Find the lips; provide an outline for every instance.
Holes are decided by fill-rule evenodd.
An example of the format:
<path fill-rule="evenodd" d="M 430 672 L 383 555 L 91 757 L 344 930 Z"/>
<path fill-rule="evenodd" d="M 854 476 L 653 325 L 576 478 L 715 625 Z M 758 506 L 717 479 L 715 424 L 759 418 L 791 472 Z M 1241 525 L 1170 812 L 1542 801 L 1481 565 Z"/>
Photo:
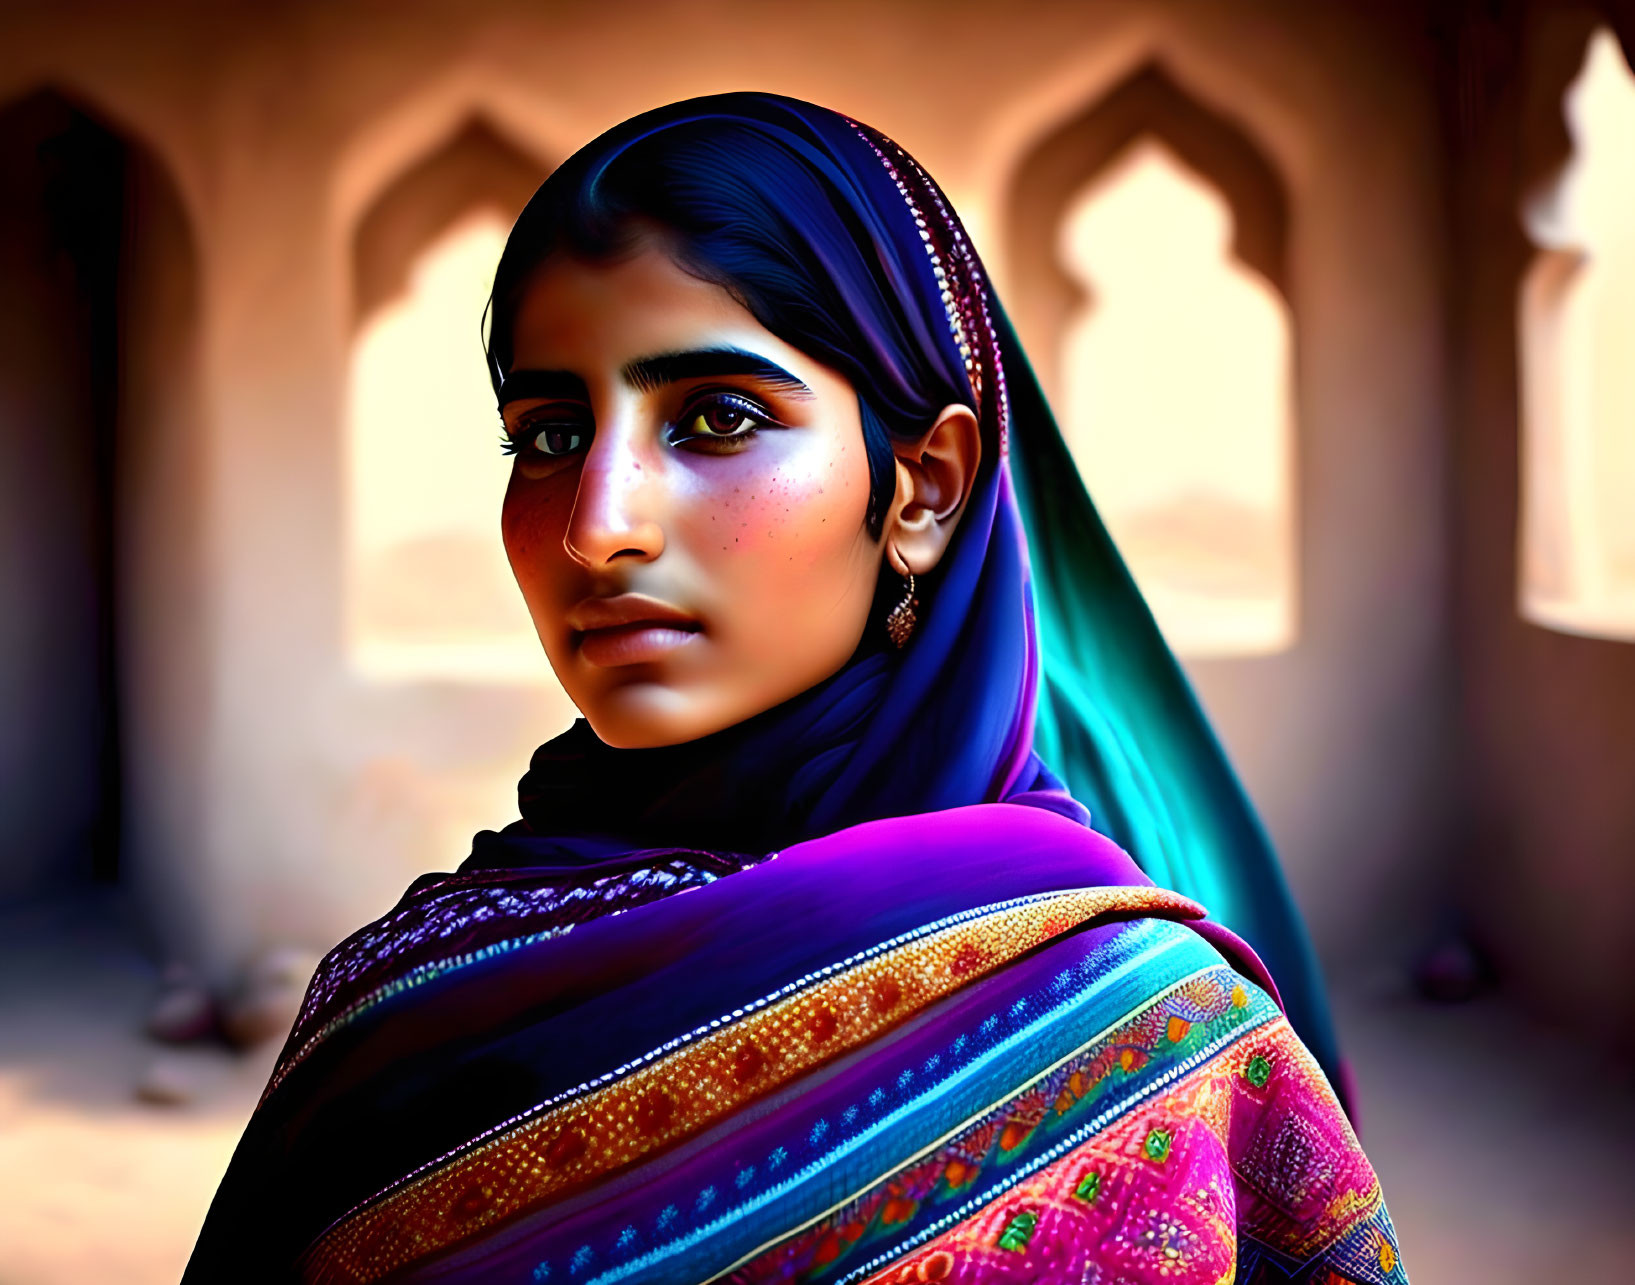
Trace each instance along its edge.
<path fill-rule="evenodd" d="M 624 594 L 613 597 L 584 599 L 566 614 L 566 623 L 574 630 L 579 651 L 586 661 L 601 668 L 657 661 L 695 640 L 702 628 L 701 623 L 691 615 L 660 600 L 637 594 Z"/>

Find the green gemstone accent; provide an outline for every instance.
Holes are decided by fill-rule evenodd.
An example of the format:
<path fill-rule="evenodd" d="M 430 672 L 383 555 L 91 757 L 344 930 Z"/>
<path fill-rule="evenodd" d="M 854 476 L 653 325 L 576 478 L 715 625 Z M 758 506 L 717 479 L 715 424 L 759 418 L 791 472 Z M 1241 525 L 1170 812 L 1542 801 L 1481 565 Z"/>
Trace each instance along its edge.
<path fill-rule="evenodd" d="M 1023 1212 L 1014 1217 L 1000 1236 L 997 1243 L 999 1248 L 1010 1251 L 1023 1251 L 1030 1241 L 1038 1221 L 1038 1216 L 1031 1212 Z"/>
<path fill-rule="evenodd" d="M 1155 1161 L 1162 1162 L 1168 1159 L 1171 1147 L 1172 1135 L 1168 1130 L 1154 1129 L 1148 1135 L 1143 1145 L 1143 1149 L 1146 1156 Z"/>
<path fill-rule="evenodd" d="M 1101 1182 L 1101 1176 L 1098 1171 L 1091 1170 L 1079 1182 L 1073 1193 L 1076 1198 L 1088 1202 L 1093 1202 L 1099 1193 Z"/>
<path fill-rule="evenodd" d="M 1256 1088 L 1263 1087 L 1268 1081 L 1271 1075 L 1272 1067 L 1270 1062 L 1264 1056 L 1255 1055 L 1248 1064 L 1244 1073 L 1247 1080 Z"/>

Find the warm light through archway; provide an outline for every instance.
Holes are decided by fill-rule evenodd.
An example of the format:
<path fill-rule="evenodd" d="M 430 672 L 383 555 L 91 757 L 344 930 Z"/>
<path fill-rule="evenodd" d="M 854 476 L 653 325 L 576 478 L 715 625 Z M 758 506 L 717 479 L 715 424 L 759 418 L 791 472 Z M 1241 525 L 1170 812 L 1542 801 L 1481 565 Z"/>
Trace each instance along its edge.
<path fill-rule="evenodd" d="M 1525 211 L 1525 222 L 1541 252 L 1523 283 L 1519 312 L 1523 392 L 1519 603 L 1526 618 L 1568 632 L 1635 640 L 1635 79 L 1614 34 L 1604 27 L 1591 38 L 1582 71 L 1567 95 L 1565 110 L 1576 150 L 1557 182 Z"/>
<path fill-rule="evenodd" d="M 554 682 L 503 552 L 498 517 L 510 465 L 499 449 L 499 423 L 481 351 L 479 322 L 507 231 L 499 216 L 481 211 L 459 221 L 427 248 L 414 267 L 407 292 L 372 316 L 358 336 L 353 355 L 348 427 L 350 580 L 348 598 L 349 657 L 355 669 L 370 678 Z"/>
<path fill-rule="evenodd" d="M 1295 575 L 1290 388 L 1291 323 L 1286 303 L 1269 283 L 1233 256 L 1232 214 L 1222 197 L 1157 140 L 1143 138 L 1087 187 L 1068 209 L 1060 237 L 1061 262 L 1088 298 L 1063 335 L 1064 432 L 1093 499 L 1171 645 L 1185 655 L 1237 655 L 1273 652 L 1288 647 L 1295 637 Z"/>

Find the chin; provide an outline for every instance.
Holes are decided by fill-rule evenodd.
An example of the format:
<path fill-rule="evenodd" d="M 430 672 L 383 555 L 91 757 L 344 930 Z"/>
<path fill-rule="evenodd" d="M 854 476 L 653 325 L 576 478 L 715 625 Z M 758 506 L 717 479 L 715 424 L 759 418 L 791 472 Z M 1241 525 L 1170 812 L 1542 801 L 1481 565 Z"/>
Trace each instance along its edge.
<path fill-rule="evenodd" d="M 717 704 L 661 683 L 646 682 L 629 684 L 578 705 L 595 734 L 609 746 L 622 749 L 654 748 L 694 741 L 749 717 L 750 712 L 725 710 Z"/>

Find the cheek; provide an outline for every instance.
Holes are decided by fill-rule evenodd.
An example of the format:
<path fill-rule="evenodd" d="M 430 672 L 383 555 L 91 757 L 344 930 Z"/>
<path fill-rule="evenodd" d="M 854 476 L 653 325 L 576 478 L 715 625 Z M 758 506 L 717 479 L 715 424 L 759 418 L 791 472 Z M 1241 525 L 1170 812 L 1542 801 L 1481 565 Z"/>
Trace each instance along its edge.
<path fill-rule="evenodd" d="M 867 504 L 867 473 L 860 442 L 855 451 L 859 467 L 853 468 L 852 449 L 844 447 L 832 452 L 796 451 L 770 469 L 745 470 L 717 493 L 705 519 L 717 554 L 750 555 L 757 562 L 781 561 L 798 566 L 823 562 L 823 551 L 839 543 L 849 543 L 861 531 Z"/>
<path fill-rule="evenodd" d="M 871 598 L 874 587 L 867 577 L 872 547 L 864 527 L 868 496 L 868 472 L 862 441 L 841 448 L 794 450 L 773 465 L 724 470 L 710 497 L 691 507 L 688 542 L 719 588 L 741 608 L 754 603 L 753 617 L 765 623 L 781 615 L 790 625 L 813 612 L 831 612 L 856 593 Z"/>
<path fill-rule="evenodd" d="M 555 566 L 566 561 L 564 538 L 571 507 L 572 492 L 552 480 L 529 480 L 514 472 L 506 492 L 501 511 L 501 530 L 503 542 L 514 572 L 526 593 L 550 580 Z"/>

